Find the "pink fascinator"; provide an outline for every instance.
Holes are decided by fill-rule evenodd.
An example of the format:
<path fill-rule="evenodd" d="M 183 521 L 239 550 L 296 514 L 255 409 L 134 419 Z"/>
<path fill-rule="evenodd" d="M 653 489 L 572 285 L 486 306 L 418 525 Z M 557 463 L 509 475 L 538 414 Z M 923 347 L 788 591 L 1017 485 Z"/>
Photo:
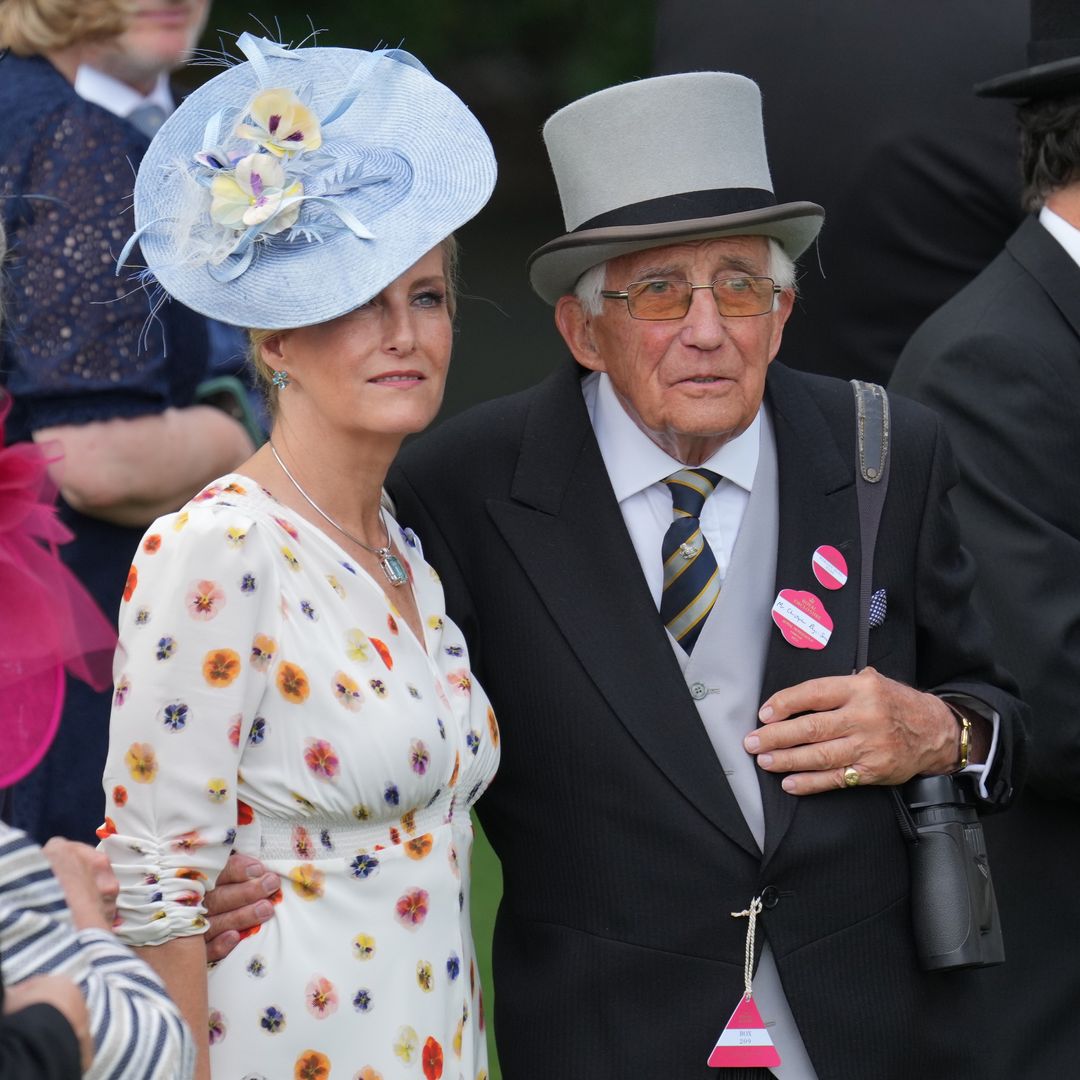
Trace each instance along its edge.
<path fill-rule="evenodd" d="M 73 536 L 58 519 L 55 506 L 56 489 L 47 476 L 48 456 L 34 442 L 4 446 L 4 425 L 12 400 L 0 390 L 0 594 L 4 599 L 0 633 L 0 787 L 10 786 L 31 771 L 44 755 L 57 729 L 64 698 L 64 671 L 101 690 L 111 681 L 111 660 L 116 640 L 115 632 L 81 584 L 59 558 L 57 546 Z"/>

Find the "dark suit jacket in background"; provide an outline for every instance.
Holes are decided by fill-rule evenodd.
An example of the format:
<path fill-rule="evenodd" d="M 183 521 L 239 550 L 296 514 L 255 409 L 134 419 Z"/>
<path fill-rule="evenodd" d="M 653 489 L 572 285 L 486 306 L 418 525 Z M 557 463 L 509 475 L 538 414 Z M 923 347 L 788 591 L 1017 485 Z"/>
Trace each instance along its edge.
<path fill-rule="evenodd" d="M 817 3 L 806 0 L 660 0 L 654 64 L 658 73 L 704 69 L 730 70 L 753 77 L 762 88 L 767 147 L 775 190 L 780 201 L 807 199 L 823 204 L 827 218 L 817 247 L 801 259 L 800 300 L 785 330 L 785 362 L 806 370 L 885 382 L 902 348 L 920 323 L 972 278 L 994 257 L 1021 219 L 1015 129 L 1012 103 L 974 98 L 973 83 L 1026 65 L 1029 0 L 832 0 Z"/>
<path fill-rule="evenodd" d="M 918 331 L 900 358 L 891 388 L 927 403 L 945 418 L 963 478 L 953 497 L 966 543 L 980 568 L 975 600 L 994 626 L 995 654 L 1015 674 L 1032 711 L 1033 741 L 1028 786 L 1011 813 L 986 824 L 1005 936 L 1007 964 L 991 973 L 995 990 L 987 1038 L 999 1049 L 1005 1076 L 1075 1075 L 1080 1059 L 1080 961 L 1076 959 L 1075 937 L 1080 920 L 1080 498 L 1080 268 L 1034 217 L 1024 222 L 990 266 Z"/>
<path fill-rule="evenodd" d="M 389 480 L 401 520 L 416 527 L 427 557 L 443 576 L 449 612 L 467 634 L 475 670 L 493 700 L 503 734 L 502 768 L 478 811 L 503 867 L 505 890 L 495 933 L 496 1033 L 506 1080 L 633 1076 L 716 1079 L 704 1062 L 741 993 L 746 921 L 729 916 L 771 885 L 777 901 L 758 925 L 772 946 L 786 993 L 821 1080 L 956 1080 L 980 1076 L 955 1025 L 966 1007 L 978 1005 L 979 975 L 927 976 L 916 967 L 909 916 L 907 854 L 886 789 L 869 787 L 798 799 L 782 793 L 778 777 L 761 773 L 767 851 L 758 852 L 694 706 L 623 523 L 581 396 L 578 369 L 569 364 L 535 389 L 473 409 L 405 448 Z M 1022 759 L 1021 707 L 987 659 L 985 629 L 966 604 L 973 568 L 958 544 L 947 494 L 955 469 L 939 428 L 926 411 L 902 402 L 894 411 L 894 466 L 876 556 L 874 587 L 888 590 L 888 618 L 870 637 L 870 661 L 886 674 L 920 686 L 971 693 L 1000 710 L 1002 740 L 989 788 L 996 803 L 1008 802 Z M 845 551 L 853 583 L 860 575 L 851 387 L 772 365 L 768 382 L 778 446 L 780 520 L 776 587 L 815 588 L 810 555 L 823 542 Z M 828 598 L 836 629 L 825 651 L 796 650 L 774 634 L 761 696 L 811 677 L 851 673 L 856 649 L 858 589 L 849 587 Z M 726 1069 L 728 1080 L 762 1074 Z"/>
<path fill-rule="evenodd" d="M 78 1040 L 69 1022 L 59 1010 L 51 1004 L 39 1003 L 0 1017 L 0 1080 L 78 1080 L 83 1074 Z M 0 974 L 0 1011 L 3 1007 L 5 992 Z"/>

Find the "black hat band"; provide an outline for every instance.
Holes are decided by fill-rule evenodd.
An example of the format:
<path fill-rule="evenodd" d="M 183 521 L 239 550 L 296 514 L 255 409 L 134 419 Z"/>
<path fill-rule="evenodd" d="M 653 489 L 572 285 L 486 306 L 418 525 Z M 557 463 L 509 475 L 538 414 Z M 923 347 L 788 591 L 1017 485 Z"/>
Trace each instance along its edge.
<path fill-rule="evenodd" d="M 600 228 L 638 226 L 722 216 L 761 209 L 777 205 L 774 192 L 755 188 L 722 188 L 679 193 L 636 202 L 595 216 L 583 222 L 574 229 L 573 233 Z"/>

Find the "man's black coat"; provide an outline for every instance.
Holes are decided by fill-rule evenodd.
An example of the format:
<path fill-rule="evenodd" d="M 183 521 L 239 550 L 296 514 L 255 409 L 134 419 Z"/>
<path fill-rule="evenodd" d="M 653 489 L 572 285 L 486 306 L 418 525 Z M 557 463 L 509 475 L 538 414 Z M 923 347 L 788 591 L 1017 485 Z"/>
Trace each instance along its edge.
<path fill-rule="evenodd" d="M 774 902 L 761 919 L 797 1021 L 821 1080 L 950 1080 L 977 1075 L 955 1026 L 958 1008 L 977 999 L 978 978 L 926 976 L 916 966 L 909 916 L 908 856 L 887 791 L 869 787 L 797 799 L 782 792 L 778 776 L 760 774 L 767 831 L 764 855 L 757 850 L 693 704 L 628 537 L 580 395 L 579 370 L 569 365 L 531 391 L 477 407 L 406 448 L 389 480 L 402 522 L 413 526 L 445 583 L 448 613 L 465 629 L 478 676 L 491 696 L 502 728 L 502 768 L 478 812 L 503 865 L 505 891 L 494 938 L 499 1056 L 508 1080 L 559 1077 L 716 1077 L 704 1062 L 741 993 L 746 920 L 730 917 L 763 891 Z M 958 543 L 947 493 L 956 475 L 939 425 L 920 407 L 901 402 L 894 411 L 892 476 L 876 554 L 874 587 L 888 590 L 888 618 L 871 633 L 870 662 L 884 673 L 920 687 L 971 693 L 1002 714 L 1000 749 L 989 787 L 994 802 L 1008 802 L 1022 756 L 1021 707 L 987 657 L 985 632 L 966 602 L 974 570 Z M 849 385 L 772 365 L 767 385 L 778 441 L 780 522 L 776 587 L 815 589 L 810 556 L 822 542 L 840 547 L 857 582 L 860 559 L 854 476 L 854 412 Z M 858 624 L 857 589 L 851 585 L 828 598 L 835 632 L 823 652 L 794 649 L 775 633 L 760 698 L 804 679 L 852 672 Z"/>

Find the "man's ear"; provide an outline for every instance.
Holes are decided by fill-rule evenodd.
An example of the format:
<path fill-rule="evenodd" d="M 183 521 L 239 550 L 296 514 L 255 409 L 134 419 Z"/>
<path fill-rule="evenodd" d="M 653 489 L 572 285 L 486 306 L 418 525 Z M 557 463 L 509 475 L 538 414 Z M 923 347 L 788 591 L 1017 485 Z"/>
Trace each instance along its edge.
<path fill-rule="evenodd" d="M 772 314 L 773 323 L 770 342 L 769 363 L 773 360 L 779 351 L 783 330 L 789 317 L 792 313 L 795 295 L 793 289 L 784 289 L 778 297 L 777 308 Z"/>
<path fill-rule="evenodd" d="M 577 362 L 588 369 L 602 372 L 605 368 L 594 340 L 591 325 L 591 316 L 586 312 L 578 298 L 572 295 L 564 295 L 557 302 L 555 308 L 555 321 L 558 330 Z"/>

